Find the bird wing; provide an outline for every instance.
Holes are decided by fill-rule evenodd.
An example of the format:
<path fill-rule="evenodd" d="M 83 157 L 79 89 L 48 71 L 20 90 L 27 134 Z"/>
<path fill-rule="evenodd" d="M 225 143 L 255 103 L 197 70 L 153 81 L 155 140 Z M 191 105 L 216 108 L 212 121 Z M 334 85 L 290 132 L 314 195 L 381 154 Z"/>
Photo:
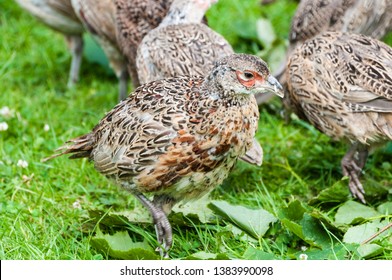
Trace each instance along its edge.
<path fill-rule="evenodd" d="M 392 48 L 379 41 L 363 35 L 334 33 L 336 37 L 331 44 L 331 49 L 326 51 L 326 62 L 331 70 L 334 68 L 331 85 L 333 89 L 331 92 L 337 97 L 346 102 L 353 111 L 392 112 Z"/>
<path fill-rule="evenodd" d="M 302 0 L 299 5 L 293 18 L 289 35 L 291 43 L 299 42 L 303 42 L 308 39 L 327 30 L 337 30 L 341 27 L 344 14 L 345 14 L 346 10 L 354 4 L 355 0 L 336 1 L 332 0 Z"/>
<path fill-rule="evenodd" d="M 233 50 L 228 42 L 221 36 L 203 24 L 182 24 L 180 25 L 172 25 L 152 30 L 143 40 L 138 50 L 137 63 L 139 70 L 139 78 L 145 82 L 167 77 L 171 77 L 181 75 L 204 75 L 211 69 L 215 60 L 222 57 L 233 53 Z"/>
<path fill-rule="evenodd" d="M 115 9 L 114 2 L 110 0 L 102 0 L 98 1 L 92 0 L 72 0 L 75 11 L 87 30 L 92 34 L 104 39 L 116 45 L 116 36 L 115 13 Z"/>
<path fill-rule="evenodd" d="M 64 15 L 65 17 L 70 18 L 77 22 L 80 21 L 75 13 L 71 3 L 71 0 L 47 0 L 47 3 L 51 8 Z"/>

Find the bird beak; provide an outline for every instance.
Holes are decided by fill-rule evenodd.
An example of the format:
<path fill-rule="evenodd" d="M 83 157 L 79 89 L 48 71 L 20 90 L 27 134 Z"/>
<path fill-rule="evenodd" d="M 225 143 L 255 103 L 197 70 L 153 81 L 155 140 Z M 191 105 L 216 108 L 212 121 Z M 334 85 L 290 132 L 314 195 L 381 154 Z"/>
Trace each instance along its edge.
<path fill-rule="evenodd" d="M 283 99 L 284 95 L 283 88 L 279 82 L 278 83 L 277 79 L 270 75 L 269 75 L 267 79 L 266 80 L 264 79 L 256 80 L 255 89 L 256 94 L 269 93 L 275 94 Z"/>
<path fill-rule="evenodd" d="M 283 88 L 276 78 L 270 75 L 269 75 L 267 79 L 266 85 L 263 86 L 266 88 L 267 92 L 268 91 L 275 94 L 280 97 L 283 98 L 284 96 Z"/>

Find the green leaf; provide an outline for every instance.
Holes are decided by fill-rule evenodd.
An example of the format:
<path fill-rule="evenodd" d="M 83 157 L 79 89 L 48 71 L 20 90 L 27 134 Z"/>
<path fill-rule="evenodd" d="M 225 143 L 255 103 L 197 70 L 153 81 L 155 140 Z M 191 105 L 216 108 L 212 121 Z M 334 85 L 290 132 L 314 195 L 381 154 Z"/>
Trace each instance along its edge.
<path fill-rule="evenodd" d="M 279 218 L 283 219 L 286 218 L 289 220 L 295 221 L 297 222 L 301 221 L 306 210 L 300 201 L 296 200 L 291 202 L 290 202 L 288 206 L 284 208 L 281 209 L 278 214 Z"/>
<path fill-rule="evenodd" d="M 269 228 L 271 223 L 277 222 L 277 218 L 267 211 L 263 209 L 251 209 L 241 206 L 235 206 L 228 203 L 224 201 L 213 201 L 207 206 L 211 209 L 216 213 L 232 223 L 239 228 L 251 236 L 257 239 L 264 235 Z"/>
<path fill-rule="evenodd" d="M 370 258 L 378 255 L 382 253 L 384 248 L 379 245 L 375 244 L 363 244 L 358 247 L 357 251 L 360 256 L 364 258 Z"/>
<path fill-rule="evenodd" d="M 202 224 L 213 223 L 215 224 L 217 220 L 217 216 L 213 213 L 211 209 L 208 208 L 208 204 L 212 201 L 206 196 L 198 200 L 188 202 L 184 204 L 179 204 L 173 207 L 171 214 L 169 215 L 169 219 L 172 225 L 187 226 L 192 226 L 195 224 Z"/>
<path fill-rule="evenodd" d="M 392 215 L 392 202 L 387 202 L 382 204 L 377 207 L 377 211 L 381 213 L 381 214 L 388 215 Z"/>
<path fill-rule="evenodd" d="M 347 201 L 348 196 L 350 195 L 347 186 L 348 183 L 346 179 L 344 179 L 337 182 L 331 186 L 320 191 L 318 195 L 310 200 L 309 203 L 310 205 L 314 205 L 322 203 L 342 203 L 346 201 Z"/>
<path fill-rule="evenodd" d="M 221 253 L 217 254 L 213 253 L 209 253 L 204 251 L 200 251 L 198 252 L 193 254 L 185 258 L 187 260 L 230 260 L 230 258 L 225 254 Z"/>
<path fill-rule="evenodd" d="M 375 220 L 377 221 L 374 221 L 363 224 L 356 226 L 350 227 L 345 234 L 342 240 L 346 243 L 354 243 L 359 244 L 361 243 L 370 237 L 377 232 L 383 227 L 387 225 L 387 222 L 380 222 L 379 220 Z"/>
<path fill-rule="evenodd" d="M 256 23 L 257 36 L 259 40 L 263 45 L 266 49 L 271 49 L 273 43 L 276 39 L 277 37 L 275 33 L 274 29 L 271 23 L 268 19 L 260 18 L 259 18 Z"/>
<path fill-rule="evenodd" d="M 274 260 L 279 259 L 274 254 L 257 249 L 252 247 L 248 247 L 248 249 L 244 252 L 243 257 L 244 259 L 249 260 Z"/>
<path fill-rule="evenodd" d="M 281 221 L 282 223 L 285 227 L 296 235 L 303 240 L 305 240 L 305 237 L 303 233 L 302 226 L 298 224 L 287 219 L 282 219 Z"/>
<path fill-rule="evenodd" d="M 305 213 L 303 218 L 301 222 L 303 233 L 305 237 L 305 241 L 309 243 L 309 244 L 313 244 L 319 247 L 326 247 L 330 246 L 331 243 L 330 238 L 327 233 L 323 227 L 320 223 L 320 221 L 312 217 L 307 213 Z"/>
<path fill-rule="evenodd" d="M 336 246 L 320 249 L 316 248 L 312 248 L 307 250 L 303 252 L 297 252 L 295 255 L 297 259 L 300 259 L 300 255 L 302 254 L 306 254 L 308 260 L 343 260 L 347 259 L 349 255 L 353 254 L 353 253 L 356 248 L 357 247 L 351 246 L 347 246 L 340 244 L 334 245 Z"/>
<path fill-rule="evenodd" d="M 337 211 L 336 215 L 335 216 L 335 223 L 339 225 L 346 225 L 355 224 L 370 218 L 380 216 L 380 213 L 373 209 L 374 208 L 369 207 L 357 202 L 352 201 L 348 201 L 340 207 Z"/>
<path fill-rule="evenodd" d="M 107 254 L 111 257 L 117 259 L 125 259 L 134 260 L 145 259 L 154 260 L 159 258 L 155 251 L 145 242 L 133 242 L 129 235 L 127 231 L 119 231 L 112 235 L 108 234 L 103 234 L 98 226 L 95 236 L 91 239 L 91 243 L 94 248 L 103 253 Z"/>

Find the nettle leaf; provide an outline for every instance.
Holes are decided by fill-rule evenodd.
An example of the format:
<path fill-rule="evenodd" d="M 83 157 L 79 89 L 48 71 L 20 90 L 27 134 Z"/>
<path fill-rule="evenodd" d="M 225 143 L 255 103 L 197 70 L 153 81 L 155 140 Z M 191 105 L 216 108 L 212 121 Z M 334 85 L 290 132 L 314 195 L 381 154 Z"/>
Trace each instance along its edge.
<path fill-rule="evenodd" d="M 358 254 L 363 258 L 371 258 L 375 256 L 379 255 L 383 252 L 384 248 L 379 245 L 375 244 L 362 244 L 364 245 L 360 245 L 357 250 Z"/>
<path fill-rule="evenodd" d="M 257 249 L 252 247 L 248 247 L 244 253 L 242 257 L 247 260 L 274 260 L 281 259 L 274 255 L 274 254 Z"/>
<path fill-rule="evenodd" d="M 222 253 L 217 254 L 213 253 L 209 253 L 204 251 L 200 251 L 200 252 L 195 253 L 185 258 L 187 260 L 230 260 L 230 259 L 226 254 Z"/>
<path fill-rule="evenodd" d="M 369 222 L 356 226 L 350 227 L 345 234 L 342 240 L 346 243 L 353 243 L 360 244 L 367 239 L 376 233 L 382 228 L 386 226 L 389 222 L 385 221 L 380 222 L 379 220 L 374 220 L 376 221 Z M 377 238 L 386 234 L 386 232 L 385 232 L 381 234 Z"/>
<path fill-rule="evenodd" d="M 348 201 L 340 207 L 337 211 L 335 218 L 335 223 L 338 225 L 347 225 L 356 224 L 370 218 L 380 216 L 380 213 L 370 207 L 354 201 Z"/>
<path fill-rule="evenodd" d="M 312 217 L 318 220 L 320 220 L 321 223 L 331 231 L 338 234 L 342 234 L 344 231 L 340 228 L 336 226 L 333 220 L 324 213 L 315 208 L 313 208 L 311 213 L 310 214 Z"/>
<path fill-rule="evenodd" d="M 213 213 L 211 209 L 208 208 L 208 204 L 212 201 L 206 196 L 198 200 L 190 201 L 185 204 L 180 204 L 173 207 L 172 212 L 169 216 L 169 219 L 172 225 L 187 226 L 192 226 L 195 224 L 199 224 L 216 223 L 218 217 Z"/>
<path fill-rule="evenodd" d="M 330 246 L 330 238 L 327 233 L 323 225 L 323 222 L 327 222 L 326 228 L 331 224 L 325 216 L 321 219 L 319 214 L 312 208 L 308 206 L 309 209 L 306 209 L 301 202 L 297 201 L 293 201 L 285 208 L 281 209 L 279 213 L 279 217 L 282 223 L 285 227 L 304 241 L 313 246 L 320 247 Z M 333 229 L 333 225 L 329 226 Z"/>
<path fill-rule="evenodd" d="M 269 228 L 271 223 L 275 223 L 277 220 L 277 218 L 267 211 L 263 209 L 252 209 L 241 206 L 232 205 L 224 201 L 213 201 L 207 206 L 211 209 L 217 214 L 221 216 L 251 236 L 257 239 L 264 235 Z"/>
<path fill-rule="evenodd" d="M 133 242 L 129 235 L 127 231 L 119 231 L 112 235 L 102 233 L 98 226 L 95 236 L 91 239 L 91 243 L 94 248 L 103 253 L 107 254 L 111 257 L 117 259 L 139 260 L 142 259 L 154 260 L 159 258 L 157 254 L 147 243 L 143 242 Z"/>
<path fill-rule="evenodd" d="M 282 223 L 285 227 L 296 235 L 303 240 L 305 240 L 305 237 L 303 233 L 303 227 L 297 223 L 289 220 L 287 219 L 282 219 L 281 221 Z M 313 245 L 312 243 L 311 245 Z"/>
<path fill-rule="evenodd" d="M 314 218 L 307 213 L 305 213 L 303 218 L 301 222 L 301 224 L 303 228 L 303 232 L 305 237 L 305 241 L 309 243 L 309 244 L 313 243 L 315 245 L 319 247 L 326 247 L 330 246 L 331 243 L 330 238 L 325 230 L 321 224 L 320 221 Z"/>
<path fill-rule="evenodd" d="M 127 226 L 128 222 L 134 223 L 145 224 L 151 224 L 152 222 L 151 218 L 148 212 L 145 208 L 141 207 L 136 207 L 130 211 L 113 212 L 109 213 L 103 211 L 95 210 L 90 210 L 89 215 L 90 219 L 101 224 L 111 227 L 116 226 Z"/>
<path fill-rule="evenodd" d="M 388 215 L 392 215 L 392 202 L 387 202 L 382 204 L 377 207 L 377 211 L 381 213 L 381 214 Z"/>
<path fill-rule="evenodd" d="M 279 212 L 278 214 L 279 218 L 283 219 L 286 218 L 289 220 L 295 221 L 297 222 L 301 221 L 305 212 L 307 211 L 300 201 L 296 200 L 289 203 L 289 204 L 286 208 L 282 208 Z"/>
<path fill-rule="evenodd" d="M 300 255 L 302 254 L 306 254 L 308 260 L 344 260 L 348 258 L 348 255 L 353 255 L 353 254 L 357 247 L 355 246 L 346 245 L 340 244 L 336 245 L 321 249 L 316 248 L 312 248 L 302 252 L 297 252 L 295 255 L 297 259 L 300 259 Z"/>
<path fill-rule="evenodd" d="M 324 203 L 342 203 L 346 201 L 350 194 L 348 189 L 347 186 L 347 181 L 348 180 L 344 179 L 337 182 L 330 187 L 324 189 L 320 191 L 316 197 L 312 198 L 309 202 L 310 205 L 314 205 Z"/>

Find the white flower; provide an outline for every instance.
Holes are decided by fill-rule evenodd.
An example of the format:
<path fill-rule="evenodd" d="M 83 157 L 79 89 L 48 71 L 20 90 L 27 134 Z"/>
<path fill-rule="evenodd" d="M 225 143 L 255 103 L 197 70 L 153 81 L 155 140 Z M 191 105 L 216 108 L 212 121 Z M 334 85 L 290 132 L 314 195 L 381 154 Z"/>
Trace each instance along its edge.
<path fill-rule="evenodd" d="M 75 201 L 72 205 L 74 209 L 81 209 L 82 208 L 80 202 L 79 201 Z"/>
<path fill-rule="evenodd" d="M 0 122 L 0 131 L 6 131 L 8 128 L 8 124 L 5 122 Z"/>
<path fill-rule="evenodd" d="M 1 108 L 0 111 L 0 115 L 6 118 L 8 118 L 12 116 L 12 111 L 8 108 L 10 107 L 5 106 Z"/>
<path fill-rule="evenodd" d="M 299 257 L 300 260 L 307 260 L 308 259 L 308 255 L 306 254 L 300 254 Z"/>
<path fill-rule="evenodd" d="M 309 248 L 306 246 L 301 246 L 301 250 L 304 251 L 305 251 Z"/>
<path fill-rule="evenodd" d="M 23 168 L 27 168 L 28 166 L 28 162 L 24 160 L 20 160 L 22 159 L 18 160 L 17 165 L 19 167 Z"/>
<path fill-rule="evenodd" d="M 46 132 L 50 130 L 50 126 L 47 124 L 45 124 L 44 127 L 44 131 L 46 131 Z"/>

